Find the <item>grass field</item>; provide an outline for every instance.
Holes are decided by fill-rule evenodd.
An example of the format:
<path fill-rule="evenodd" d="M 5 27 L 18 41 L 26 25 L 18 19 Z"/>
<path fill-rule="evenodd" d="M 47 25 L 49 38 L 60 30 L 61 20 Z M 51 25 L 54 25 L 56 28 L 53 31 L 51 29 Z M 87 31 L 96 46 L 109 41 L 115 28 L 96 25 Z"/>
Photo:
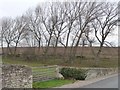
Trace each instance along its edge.
<path fill-rule="evenodd" d="M 33 88 L 49 88 L 63 86 L 61 85 L 73 83 L 75 82 L 72 80 L 63 80 L 55 79 L 53 80 L 46 81 L 40 82 L 34 82 L 33 84 Z"/>
<path fill-rule="evenodd" d="M 44 65 L 39 62 L 35 61 L 28 61 L 22 60 L 15 58 L 17 59 L 4 57 L 2 59 L 2 63 L 5 64 L 15 64 L 22 65 L 26 65 L 30 67 L 37 67 L 42 66 Z"/>
<path fill-rule="evenodd" d="M 8 64 L 15 64 L 26 65 L 32 67 L 36 67 L 50 65 L 54 65 L 67 66 L 82 67 L 95 67 L 95 60 L 92 58 L 87 58 L 83 59 L 79 58 L 75 59 L 73 63 L 71 64 L 69 61 L 65 61 L 61 59 L 56 59 L 42 60 L 28 60 L 30 61 L 26 60 L 22 60 L 18 58 L 12 58 L 4 57 L 2 60 L 3 63 Z M 118 67 L 118 59 L 116 58 L 111 58 L 113 59 L 107 58 L 101 58 L 99 62 L 97 67 L 107 67 L 105 68 L 114 67 Z"/>

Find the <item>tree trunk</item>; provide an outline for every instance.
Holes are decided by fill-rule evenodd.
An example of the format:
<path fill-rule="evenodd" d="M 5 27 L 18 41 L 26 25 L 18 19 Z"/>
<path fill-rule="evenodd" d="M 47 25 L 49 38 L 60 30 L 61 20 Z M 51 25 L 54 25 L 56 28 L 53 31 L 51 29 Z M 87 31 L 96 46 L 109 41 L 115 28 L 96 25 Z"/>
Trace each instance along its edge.
<path fill-rule="evenodd" d="M 12 52 L 9 45 L 10 45 L 8 42 L 7 51 L 7 55 L 10 54 L 12 54 Z"/>

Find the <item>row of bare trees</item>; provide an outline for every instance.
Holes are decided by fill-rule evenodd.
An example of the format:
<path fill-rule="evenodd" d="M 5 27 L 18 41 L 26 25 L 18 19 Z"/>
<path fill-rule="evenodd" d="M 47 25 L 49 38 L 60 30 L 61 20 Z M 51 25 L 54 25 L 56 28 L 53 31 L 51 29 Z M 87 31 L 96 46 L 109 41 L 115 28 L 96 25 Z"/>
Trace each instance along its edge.
<path fill-rule="evenodd" d="M 5 18 L 1 19 L 0 23 L 1 37 L 1 45 L 3 48 L 5 44 L 6 45 L 9 53 L 15 54 L 16 54 L 17 49 L 18 45 L 20 47 L 21 45 L 24 46 L 26 45 L 32 47 L 38 47 L 40 50 L 43 46 L 45 49 L 44 48 L 44 53 L 46 56 L 48 51 L 51 46 L 53 47 L 54 56 L 56 53 L 56 51 L 59 46 L 65 47 L 63 55 L 67 56 L 68 54 L 67 52 L 69 46 L 70 49 L 69 54 L 69 60 L 73 60 L 73 57 L 76 55 L 77 49 L 81 44 L 83 48 L 87 43 L 87 45 L 92 48 L 91 49 L 96 59 L 98 58 L 104 45 L 110 45 L 109 41 L 106 41 L 106 38 L 115 30 L 116 30 L 117 26 L 116 21 L 117 23 L 117 16 L 118 12 L 117 11 L 118 7 L 117 4 L 108 2 L 84 2 L 78 1 L 80 2 L 61 2 L 43 3 L 42 5 L 38 5 L 35 9 L 29 9 L 25 14 L 20 17 L 17 17 L 13 19 L 9 18 Z M 99 48 L 98 52 L 94 52 L 93 46 L 96 41 Z M 11 51 L 10 47 L 14 47 L 14 53 Z"/>

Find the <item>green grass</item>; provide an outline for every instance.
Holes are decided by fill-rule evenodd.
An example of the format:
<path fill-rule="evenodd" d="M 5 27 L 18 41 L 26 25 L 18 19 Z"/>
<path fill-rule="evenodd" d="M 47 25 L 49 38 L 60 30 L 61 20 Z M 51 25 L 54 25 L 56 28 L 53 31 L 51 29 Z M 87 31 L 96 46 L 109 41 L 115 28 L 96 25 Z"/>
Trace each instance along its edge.
<path fill-rule="evenodd" d="M 49 88 L 61 86 L 67 84 L 74 83 L 74 81 L 72 80 L 63 80 L 59 79 L 61 80 L 57 79 L 52 80 L 40 82 L 34 82 L 33 84 L 33 88 Z"/>
<path fill-rule="evenodd" d="M 47 75 L 51 75 L 51 74 L 55 76 L 56 74 L 56 67 L 48 68 L 50 67 L 46 68 L 48 67 L 45 68 L 39 67 L 36 68 L 32 67 L 32 72 L 36 74 L 36 73 L 39 74 L 45 73 Z"/>
<path fill-rule="evenodd" d="M 33 67 L 32 70 L 35 72 L 39 72 L 52 71 L 56 71 L 56 67 L 46 68 L 42 67 L 44 68 L 40 67 L 42 68 L 37 67 Z"/>
<path fill-rule="evenodd" d="M 47 67 L 49 68 L 45 67 L 47 68 L 37 67 L 32 67 L 33 77 L 56 77 L 56 67 L 50 67 L 52 68 Z"/>

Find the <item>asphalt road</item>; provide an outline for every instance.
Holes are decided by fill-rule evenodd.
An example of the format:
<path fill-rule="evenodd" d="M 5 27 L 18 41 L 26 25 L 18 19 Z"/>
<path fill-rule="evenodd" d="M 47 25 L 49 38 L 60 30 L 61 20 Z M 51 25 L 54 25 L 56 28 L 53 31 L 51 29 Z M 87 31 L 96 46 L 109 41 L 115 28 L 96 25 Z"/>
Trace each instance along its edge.
<path fill-rule="evenodd" d="M 79 88 L 118 88 L 118 75 L 105 79 L 101 80 L 91 84 L 90 84 L 87 85 Z"/>

